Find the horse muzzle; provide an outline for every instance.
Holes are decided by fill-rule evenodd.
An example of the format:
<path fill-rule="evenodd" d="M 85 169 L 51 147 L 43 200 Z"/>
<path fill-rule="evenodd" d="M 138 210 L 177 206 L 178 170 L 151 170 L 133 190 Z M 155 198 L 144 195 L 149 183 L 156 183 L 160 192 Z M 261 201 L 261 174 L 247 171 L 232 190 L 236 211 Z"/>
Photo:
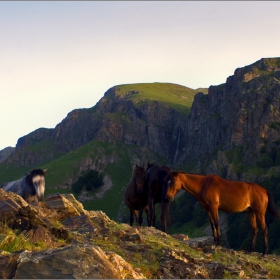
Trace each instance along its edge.
<path fill-rule="evenodd" d="M 40 195 L 42 196 L 36 196 L 38 197 L 38 201 L 44 201 L 44 195 Z"/>
<path fill-rule="evenodd" d="M 174 196 L 166 196 L 166 200 L 170 202 L 172 202 L 174 200 Z"/>

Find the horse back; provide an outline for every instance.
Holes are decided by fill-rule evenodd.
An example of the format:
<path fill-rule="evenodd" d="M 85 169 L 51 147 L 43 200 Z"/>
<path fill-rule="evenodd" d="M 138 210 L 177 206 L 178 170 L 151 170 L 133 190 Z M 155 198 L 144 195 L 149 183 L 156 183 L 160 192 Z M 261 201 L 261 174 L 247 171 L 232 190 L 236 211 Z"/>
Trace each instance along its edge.
<path fill-rule="evenodd" d="M 22 184 L 22 179 L 19 180 L 10 182 L 5 182 L 7 183 L 2 184 L 1 188 L 5 190 L 7 192 L 13 192 L 18 194 L 21 195 L 23 194 L 23 190 L 21 186 Z"/>
<path fill-rule="evenodd" d="M 166 176 L 171 170 L 169 167 L 165 166 L 152 166 L 148 171 L 146 179 L 146 187 L 148 194 L 148 196 L 155 199 L 155 201 L 160 202 L 162 198 L 162 194 L 164 186 L 163 187 L 164 179 Z"/>
<path fill-rule="evenodd" d="M 217 200 L 220 206 L 220 209 L 226 212 L 240 212 L 250 208 L 255 209 L 262 207 L 266 210 L 268 199 L 267 191 L 262 187 L 255 183 L 239 181 L 233 181 L 225 179 L 215 175 L 208 175 L 206 179 L 204 184 L 205 190 L 205 196 L 210 197 Z"/>

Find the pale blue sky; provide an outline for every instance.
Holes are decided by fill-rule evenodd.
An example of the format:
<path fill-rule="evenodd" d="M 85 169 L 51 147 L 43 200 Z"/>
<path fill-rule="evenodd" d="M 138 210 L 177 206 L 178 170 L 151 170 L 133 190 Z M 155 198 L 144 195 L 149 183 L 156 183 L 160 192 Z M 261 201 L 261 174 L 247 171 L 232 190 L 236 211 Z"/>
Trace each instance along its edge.
<path fill-rule="evenodd" d="M 227 77 L 233 74 L 235 69 L 252 63 L 264 57 L 280 57 L 280 38 L 279 34 L 280 18 L 280 1 L 226 1 L 222 2 L 198 1 L 122 1 L 83 1 L 0 1 L 0 132 L 0 150 L 8 146 L 15 146 L 18 138 L 27 134 L 40 127 L 53 128 L 73 109 L 92 107 L 101 99 L 107 89 L 118 84 L 149 82 L 167 82 L 180 84 L 194 89 L 224 83 Z"/>

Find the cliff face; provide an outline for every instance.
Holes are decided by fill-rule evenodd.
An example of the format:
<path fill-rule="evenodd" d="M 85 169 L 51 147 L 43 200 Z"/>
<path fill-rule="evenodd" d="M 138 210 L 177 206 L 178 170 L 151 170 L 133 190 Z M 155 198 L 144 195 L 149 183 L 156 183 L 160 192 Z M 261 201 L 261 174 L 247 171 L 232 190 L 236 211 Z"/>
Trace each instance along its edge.
<path fill-rule="evenodd" d="M 194 161 L 195 170 L 199 172 L 214 173 L 230 179 L 238 179 L 237 172 L 232 164 L 236 159 L 241 166 L 255 165 L 267 155 L 275 162 L 280 142 L 280 58 L 265 58 L 245 67 L 236 69 L 233 75 L 228 78 L 225 84 L 210 87 L 207 95 L 205 90 L 195 95 L 196 91 L 178 85 L 168 84 L 155 84 L 115 86 L 107 91 L 104 96 L 92 109 L 78 109 L 70 112 L 66 118 L 53 129 L 39 129 L 19 139 L 14 153 L 5 162 L 15 166 L 34 166 L 49 162 L 57 157 L 80 147 L 93 140 L 98 140 L 104 142 L 120 142 L 139 146 L 144 150 L 148 148 L 166 160 L 171 167 L 178 168 Z"/>
<path fill-rule="evenodd" d="M 12 147 L 8 147 L 4 148 L 4 149 L 0 151 L 0 163 L 7 159 L 14 151 L 16 149 Z"/>
<path fill-rule="evenodd" d="M 104 96 L 95 107 L 93 112 L 87 111 L 76 110 L 70 113 L 67 118 L 58 125 L 54 131 L 54 141 L 63 149 L 61 144 L 65 143 L 64 148 L 70 150 L 82 145 L 94 139 L 106 142 L 111 142 L 120 141 L 126 144 L 131 144 L 149 148 L 166 158 L 172 157 L 176 151 L 174 149 L 176 141 L 174 135 L 184 115 L 166 105 L 160 103 L 156 101 L 152 102 L 145 102 L 139 106 L 132 101 L 124 97 L 117 95 L 113 88 L 106 92 Z"/>
<path fill-rule="evenodd" d="M 204 159 L 211 156 L 218 151 L 222 151 L 226 152 L 241 146 L 241 164 L 248 165 L 256 164 L 263 148 L 268 153 L 279 149 L 280 137 L 280 59 L 262 59 L 253 64 L 242 68 L 236 69 L 233 76 L 228 77 L 226 83 L 218 86 L 211 86 L 207 95 L 199 93 L 195 96 L 190 116 L 185 126 L 181 149 L 184 151 L 181 155 L 179 162 L 186 162 L 197 159 Z"/>
<path fill-rule="evenodd" d="M 97 103 L 95 107 L 88 109 L 78 109 L 69 113 L 66 118 L 53 129 L 39 129 L 19 139 L 16 148 L 15 154 L 9 158 L 9 163 L 19 165 L 32 166 L 48 162 L 58 154 L 63 154 L 75 149 L 93 140 L 99 140 L 103 142 L 113 142 L 120 141 L 126 144 L 130 144 L 137 145 L 144 148 L 149 148 L 163 157 L 171 160 L 175 156 L 177 139 L 176 138 L 181 121 L 186 119 L 187 115 L 164 103 L 144 98 L 139 102 L 129 98 L 130 95 L 137 95 L 138 93 L 129 90 L 125 95 L 118 94 L 116 86 L 107 91 L 102 99 Z M 177 86 L 184 90 L 185 87 Z"/>

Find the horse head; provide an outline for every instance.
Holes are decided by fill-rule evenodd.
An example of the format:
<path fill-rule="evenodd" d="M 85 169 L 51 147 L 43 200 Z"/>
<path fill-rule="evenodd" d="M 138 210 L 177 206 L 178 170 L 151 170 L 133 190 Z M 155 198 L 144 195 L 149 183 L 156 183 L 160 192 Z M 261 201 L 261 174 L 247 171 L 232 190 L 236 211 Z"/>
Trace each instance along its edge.
<path fill-rule="evenodd" d="M 137 190 L 137 191 L 139 194 L 143 193 L 145 181 L 145 176 L 146 174 L 144 166 L 139 166 L 137 164 L 134 173 L 134 177 Z"/>
<path fill-rule="evenodd" d="M 176 195 L 181 188 L 181 184 L 178 174 L 179 176 L 179 171 L 173 171 L 166 175 L 166 176 L 164 179 L 164 183 L 165 191 L 164 189 L 165 194 L 165 198 L 169 201 L 173 201 Z"/>
<path fill-rule="evenodd" d="M 45 182 L 45 176 L 47 169 L 41 170 L 43 169 L 35 169 L 27 174 L 27 175 L 29 178 L 29 180 L 33 186 L 37 195 L 39 201 L 43 201 L 44 200 Z"/>

